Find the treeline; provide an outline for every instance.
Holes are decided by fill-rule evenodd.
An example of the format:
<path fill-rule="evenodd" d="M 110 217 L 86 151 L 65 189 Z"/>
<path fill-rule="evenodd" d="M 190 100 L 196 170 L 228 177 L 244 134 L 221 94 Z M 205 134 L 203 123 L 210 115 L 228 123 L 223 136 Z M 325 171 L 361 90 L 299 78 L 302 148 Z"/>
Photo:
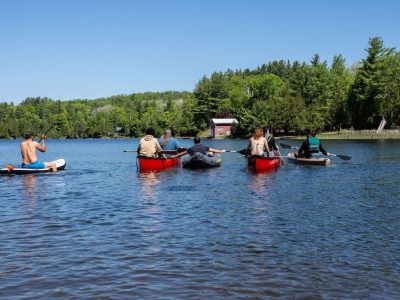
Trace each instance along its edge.
<path fill-rule="evenodd" d="M 301 132 L 308 128 L 321 131 L 343 128 L 366 129 L 377 128 L 383 116 L 387 121 L 390 129 L 400 125 L 400 53 L 393 48 L 386 48 L 380 38 L 370 38 L 365 59 L 348 69 L 345 64 L 345 59 L 340 55 L 334 57 L 330 65 L 316 54 L 309 63 L 294 61 L 274 61 L 260 66 L 253 70 L 248 69 L 213 73 L 210 77 L 204 76 L 196 85 L 193 92 L 138 93 L 91 100 L 58 101 L 46 98 L 27 98 L 19 105 L 0 103 L 0 138 L 19 138 L 27 131 L 43 132 L 56 121 L 58 123 L 49 136 L 70 138 L 116 136 L 141 136 L 147 127 L 154 127 L 159 135 L 166 128 L 174 129 L 176 135 L 185 136 L 193 135 L 208 128 L 210 117 L 233 117 L 238 119 L 239 125 L 234 128 L 234 136 L 246 136 L 255 126 L 259 125 L 286 132 Z"/>
<path fill-rule="evenodd" d="M 44 131 L 56 122 L 54 129 L 49 133 L 49 137 L 84 138 L 88 137 L 123 136 L 141 136 L 147 127 L 153 127 L 159 132 L 166 128 L 176 128 L 178 134 L 192 135 L 198 132 L 192 114 L 184 112 L 191 112 L 196 104 L 191 92 L 165 92 L 161 93 L 141 93 L 91 100 L 56 101 L 46 98 L 27 98 L 19 105 L 0 103 L 0 138 L 19 138 L 26 132 L 33 131 L 39 133 Z"/>
<path fill-rule="evenodd" d="M 383 42 L 379 37 L 369 39 L 369 46 L 366 50 L 367 56 L 362 62 L 353 65 L 350 69 L 346 67 L 345 60 L 342 55 L 335 56 L 330 66 L 326 61 L 321 61 L 319 55 L 315 55 L 309 64 L 302 62 L 276 61 L 264 64 L 254 70 L 227 71 L 223 73 L 214 73 L 209 77 L 203 77 L 196 86 L 194 94 L 198 102 L 196 109 L 197 116 L 201 116 L 196 123 L 204 126 L 211 116 L 234 117 L 239 121 L 235 134 L 240 135 L 247 134 L 256 124 L 279 130 L 301 132 L 308 128 L 321 131 L 328 130 L 337 130 L 341 128 L 368 129 L 377 128 L 383 117 L 387 120 L 390 129 L 400 125 L 400 53 L 393 48 L 385 48 Z"/>

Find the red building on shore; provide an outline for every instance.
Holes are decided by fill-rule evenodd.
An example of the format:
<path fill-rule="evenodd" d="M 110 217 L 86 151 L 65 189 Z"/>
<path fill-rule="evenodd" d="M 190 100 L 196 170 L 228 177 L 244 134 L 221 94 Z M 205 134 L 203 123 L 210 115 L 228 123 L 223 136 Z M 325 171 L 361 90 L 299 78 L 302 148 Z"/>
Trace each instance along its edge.
<path fill-rule="evenodd" d="M 225 137 L 230 135 L 231 133 L 231 129 L 234 124 L 238 124 L 238 122 L 236 119 L 232 118 L 216 119 L 215 118 L 210 120 L 210 137 L 215 138 Z"/>

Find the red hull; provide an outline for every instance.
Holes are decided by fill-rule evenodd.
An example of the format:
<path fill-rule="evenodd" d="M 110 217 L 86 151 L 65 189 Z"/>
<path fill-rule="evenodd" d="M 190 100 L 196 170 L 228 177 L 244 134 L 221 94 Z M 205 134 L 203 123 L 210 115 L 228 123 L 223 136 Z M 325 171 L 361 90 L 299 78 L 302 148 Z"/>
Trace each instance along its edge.
<path fill-rule="evenodd" d="M 176 166 L 180 166 L 181 160 L 181 155 L 171 157 L 166 158 L 162 158 L 146 157 L 138 156 L 137 158 L 139 165 L 140 170 L 143 171 L 160 171 Z"/>
<path fill-rule="evenodd" d="M 258 156 L 251 156 L 249 157 L 248 158 L 248 165 L 257 171 L 264 171 L 273 170 L 279 168 L 281 163 L 280 158 L 270 158 Z"/>

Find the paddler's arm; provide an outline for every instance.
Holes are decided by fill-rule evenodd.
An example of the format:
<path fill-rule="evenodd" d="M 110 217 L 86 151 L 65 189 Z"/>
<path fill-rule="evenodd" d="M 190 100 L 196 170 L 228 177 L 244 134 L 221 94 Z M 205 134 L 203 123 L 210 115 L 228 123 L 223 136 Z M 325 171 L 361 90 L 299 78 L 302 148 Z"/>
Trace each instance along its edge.
<path fill-rule="evenodd" d="M 246 156 L 251 154 L 251 141 L 250 139 L 247 147 L 245 153 Z"/>
<path fill-rule="evenodd" d="M 223 153 L 227 151 L 225 150 L 214 149 L 210 147 L 208 151 L 210 152 L 217 153 Z"/>
<path fill-rule="evenodd" d="M 264 138 L 264 146 L 267 151 L 268 155 L 270 150 L 269 148 L 268 143 L 268 142 L 266 138 Z"/>
<path fill-rule="evenodd" d="M 156 153 L 161 157 L 165 158 L 167 157 L 163 154 L 161 154 L 162 150 L 162 149 L 157 139 L 155 139 L 156 143 Z"/>
<path fill-rule="evenodd" d="M 36 142 L 36 146 L 35 144 L 36 149 L 37 149 L 41 152 L 45 152 L 46 150 L 45 139 L 45 135 L 42 135 L 42 142 L 41 140 L 42 145 L 40 145 L 40 144 Z"/>
<path fill-rule="evenodd" d="M 307 146 L 306 143 L 306 141 L 304 141 L 301 146 L 298 150 L 298 154 L 300 155 L 303 154 L 303 153 Z"/>
<path fill-rule="evenodd" d="M 328 153 L 323 147 L 321 143 L 319 145 L 319 149 L 321 153 L 327 156 L 328 154 Z"/>

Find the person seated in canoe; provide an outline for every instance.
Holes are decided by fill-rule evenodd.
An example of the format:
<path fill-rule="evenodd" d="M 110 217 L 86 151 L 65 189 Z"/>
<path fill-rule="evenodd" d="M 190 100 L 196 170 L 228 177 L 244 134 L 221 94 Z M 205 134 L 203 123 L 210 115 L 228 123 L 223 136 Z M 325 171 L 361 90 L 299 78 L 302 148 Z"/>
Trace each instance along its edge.
<path fill-rule="evenodd" d="M 260 155 L 266 157 L 270 156 L 269 155 L 270 150 L 269 148 L 267 139 L 264 137 L 264 133 L 262 128 L 257 126 L 254 130 L 252 137 L 249 139 L 249 143 L 246 151 L 246 155 Z"/>
<path fill-rule="evenodd" d="M 269 153 L 272 158 L 275 154 L 275 151 L 279 151 L 279 149 L 277 145 L 276 144 L 274 136 L 274 132 L 270 132 L 267 137 L 268 146 L 270 150 L 270 152 Z"/>
<path fill-rule="evenodd" d="M 226 151 L 227 150 L 221 150 L 212 148 L 201 144 L 201 140 L 200 137 L 196 136 L 195 138 L 194 136 L 194 144 L 196 144 L 188 149 L 187 148 L 187 153 L 191 156 L 192 156 L 196 153 L 200 153 L 204 155 L 208 155 L 208 153 L 222 153 Z"/>
<path fill-rule="evenodd" d="M 322 154 L 327 155 L 329 154 L 323 147 L 318 137 L 317 137 L 315 132 L 311 130 L 307 130 L 306 137 L 306 139 L 302 144 L 297 153 L 295 153 L 295 157 L 302 158 L 311 158 L 313 153 L 317 153 L 321 152 Z"/>
<path fill-rule="evenodd" d="M 173 137 L 172 138 L 172 133 L 170 129 L 166 130 L 164 135 L 159 141 L 162 150 L 175 150 L 182 149 L 177 140 Z"/>
<path fill-rule="evenodd" d="M 50 168 L 53 172 L 57 172 L 57 168 L 55 164 L 47 162 L 43 162 L 39 161 L 36 154 L 36 150 L 39 150 L 41 153 L 46 151 L 45 139 L 45 135 L 42 135 L 41 145 L 37 142 L 33 140 L 35 135 L 31 132 L 25 134 L 24 139 L 25 139 L 20 145 L 21 153 L 23 162 L 21 166 L 23 168 L 35 169 L 39 169 Z"/>
<path fill-rule="evenodd" d="M 139 145 L 137 151 L 139 155 L 150 157 L 158 157 L 162 150 L 160 145 L 158 141 L 154 136 L 155 136 L 155 130 L 151 127 L 146 129 L 146 135 L 140 140 Z"/>

